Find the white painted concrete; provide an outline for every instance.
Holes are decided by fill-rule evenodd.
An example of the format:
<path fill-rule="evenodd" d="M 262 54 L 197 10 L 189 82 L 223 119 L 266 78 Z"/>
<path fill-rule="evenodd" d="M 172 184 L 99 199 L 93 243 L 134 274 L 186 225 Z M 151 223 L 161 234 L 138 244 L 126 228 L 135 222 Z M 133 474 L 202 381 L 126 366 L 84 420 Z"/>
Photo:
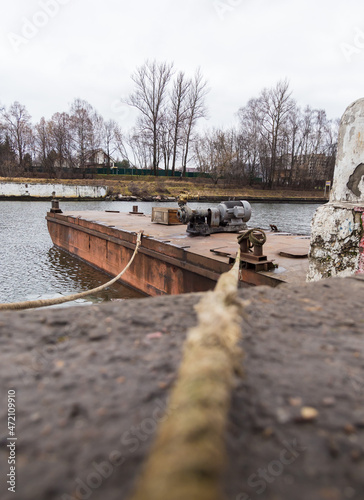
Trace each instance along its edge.
<path fill-rule="evenodd" d="M 361 213 L 352 209 L 337 207 L 330 203 L 319 207 L 314 216 L 311 227 L 311 241 L 309 255 L 309 269 L 307 277 L 307 281 L 317 281 L 321 279 L 332 277 L 345 277 L 355 274 L 359 268 L 359 248 L 362 236 L 361 217 Z"/>
<path fill-rule="evenodd" d="M 341 120 L 339 135 L 337 159 L 335 169 L 333 187 L 331 193 L 330 201 L 349 202 L 353 203 L 364 202 L 364 177 L 361 178 L 358 188 L 361 194 L 358 197 L 347 185 L 354 172 L 361 163 L 364 163 L 364 98 L 356 101 L 347 108 Z"/>
<path fill-rule="evenodd" d="M 0 182 L 0 197 L 23 197 L 46 198 L 50 198 L 54 195 L 57 199 L 68 198 L 104 198 L 107 194 L 107 186 L 95 186 L 56 184 L 25 183 L 7 182 Z"/>

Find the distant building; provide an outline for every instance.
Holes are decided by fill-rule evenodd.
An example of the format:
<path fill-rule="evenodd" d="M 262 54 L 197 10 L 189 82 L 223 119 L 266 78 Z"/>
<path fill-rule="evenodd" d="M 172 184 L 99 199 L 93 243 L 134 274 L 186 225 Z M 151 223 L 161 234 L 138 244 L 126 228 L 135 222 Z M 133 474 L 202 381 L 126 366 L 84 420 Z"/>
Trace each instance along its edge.
<path fill-rule="evenodd" d="M 84 167 L 106 167 L 115 168 L 115 160 L 110 156 L 102 149 L 97 149 L 95 150 L 86 152 L 84 160 Z M 79 156 L 71 159 L 55 159 L 55 168 L 81 168 L 81 160 Z"/>
<path fill-rule="evenodd" d="M 110 168 L 114 168 L 115 166 L 115 160 L 110 156 L 102 149 L 97 149 L 97 150 L 86 153 L 85 160 L 85 165 L 88 166 L 109 166 Z"/>
<path fill-rule="evenodd" d="M 287 154 L 277 158 L 277 167 L 275 173 L 274 180 L 282 185 L 302 181 L 309 181 L 323 184 L 326 180 L 330 180 L 333 172 L 334 158 L 325 154 L 295 155 L 292 159 L 292 155 Z"/>

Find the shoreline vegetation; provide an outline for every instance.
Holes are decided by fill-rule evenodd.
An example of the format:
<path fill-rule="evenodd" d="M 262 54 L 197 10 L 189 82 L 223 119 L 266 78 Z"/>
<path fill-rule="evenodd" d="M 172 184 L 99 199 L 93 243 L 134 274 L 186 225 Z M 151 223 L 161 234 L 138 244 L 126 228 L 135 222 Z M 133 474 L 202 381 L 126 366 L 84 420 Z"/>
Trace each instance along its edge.
<path fill-rule="evenodd" d="M 121 176 L 100 176 L 94 179 L 58 179 L 36 178 L 20 178 L 0 177 L 0 183 L 35 184 L 58 184 L 76 186 L 106 186 L 107 194 L 104 200 L 130 201 L 178 201 L 179 196 L 183 195 L 192 201 L 220 201 L 228 199 L 245 199 L 249 201 L 266 202 L 302 202 L 323 203 L 328 201 L 328 193 L 325 194 L 323 190 L 296 190 L 280 188 L 274 189 L 264 189 L 258 186 L 233 186 L 220 181 L 216 184 L 207 179 L 160 178 L 153 176 Z M 18 199 L 39 200 L 40 197 L 28 196 L 0 196 L 2 200 Z M 52 196 L 41 198 L 42 200 L 51 199 Z"/>

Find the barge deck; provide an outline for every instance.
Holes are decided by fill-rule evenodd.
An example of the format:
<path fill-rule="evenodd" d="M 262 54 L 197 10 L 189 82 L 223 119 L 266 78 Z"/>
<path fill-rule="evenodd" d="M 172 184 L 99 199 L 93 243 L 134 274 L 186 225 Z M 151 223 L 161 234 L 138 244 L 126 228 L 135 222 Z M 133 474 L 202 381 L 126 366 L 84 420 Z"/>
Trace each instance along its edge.
<path fill-rule="evenodd" d="M 137 232 L 143 231 L 142 244 L 133 264 L 123 277 L 123 283 L 150 296 L 205 291 L 213 289 L 220 275 L 229 270 L 238 250 L 237 234 L 227 233 L 219 233 L 208 236 L 191 236 L 186 233 L 184 225 L 165 225 L 153 223 L 149 215 L 130 213 L 87 211 L 74 211 L 59 213 L 47 213 L 47 222 L 50 235 L 54 244 L 64 250 L 113 276 L 117 275 L 128 262 L 135 248 Z M 241 285 L 264 285 L 277 286 L 283 282 L 296 283 L 305 281 L 308 265 L 307 255 L 310 241 L 309 237 L 267 232 L 267 241 L 264 246 L 264 254 L 278 266 L 274 271 L 255 271 L 248 269 L 241 269 Z"/>

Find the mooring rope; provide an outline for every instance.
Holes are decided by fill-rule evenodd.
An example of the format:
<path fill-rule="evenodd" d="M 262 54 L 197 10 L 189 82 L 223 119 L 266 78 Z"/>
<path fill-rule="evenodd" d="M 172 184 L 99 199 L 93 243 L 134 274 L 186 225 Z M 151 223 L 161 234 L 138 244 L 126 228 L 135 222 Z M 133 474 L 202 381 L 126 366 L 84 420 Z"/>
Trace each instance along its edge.
<path fill-rule="evenodd" d="M 49 299 L 40 299 L 32 301 L 27 301 L 12 303 L 6 303 L 0 304 L 0 310 L 20 310 L 36 308 L 60 304 L 76 300 L 99 292 L 110 286 L 120 279 L 123 274 L 128 270 L 138 252 L 141 243 L 143 231 L 142 231 L 137 234 L 137 240 L 133 255 L 123 270 L 114 278 L 108 282 L 100 286 L 90 290 L 66 296 Z"/>
<path fill-rule="evenodd" d="M 198 318 L 197 326 L 189 330 L 185 344 L 183 358 L 177 379 L 169 401 L 165 419 L 160 425 L 155 442 L 146 463 L 132 500 L 158 500 L 170 498 L 174 500 L 221 500 L 223 496 L 220 483 L 226 463 L 226 455 L 224 437 L 234 377 L 234 373 L 240 371 L 242 350 L 238 347 L 238 342 L 241 337 L 241 324 L 242 306 L 237 297 L 237 288 L 240 258 L 240 250 L 232 270 L 220 276 L 214 291 L 206 293 L 196 307 Z"/>
<path fill-rule="evenodd" d="M 238 241 L 239 245 L 242 241 L 246 239 L 250 242 L 251 246 L 263 246 L 267 239 L 266 233 L 262 230 L 258 228 L 254 228 L 249 230 L 248 230 L 238 236 Z M 257 236 L 257 234 L 261 234 L 263 238 L 259 239 Z"/>

